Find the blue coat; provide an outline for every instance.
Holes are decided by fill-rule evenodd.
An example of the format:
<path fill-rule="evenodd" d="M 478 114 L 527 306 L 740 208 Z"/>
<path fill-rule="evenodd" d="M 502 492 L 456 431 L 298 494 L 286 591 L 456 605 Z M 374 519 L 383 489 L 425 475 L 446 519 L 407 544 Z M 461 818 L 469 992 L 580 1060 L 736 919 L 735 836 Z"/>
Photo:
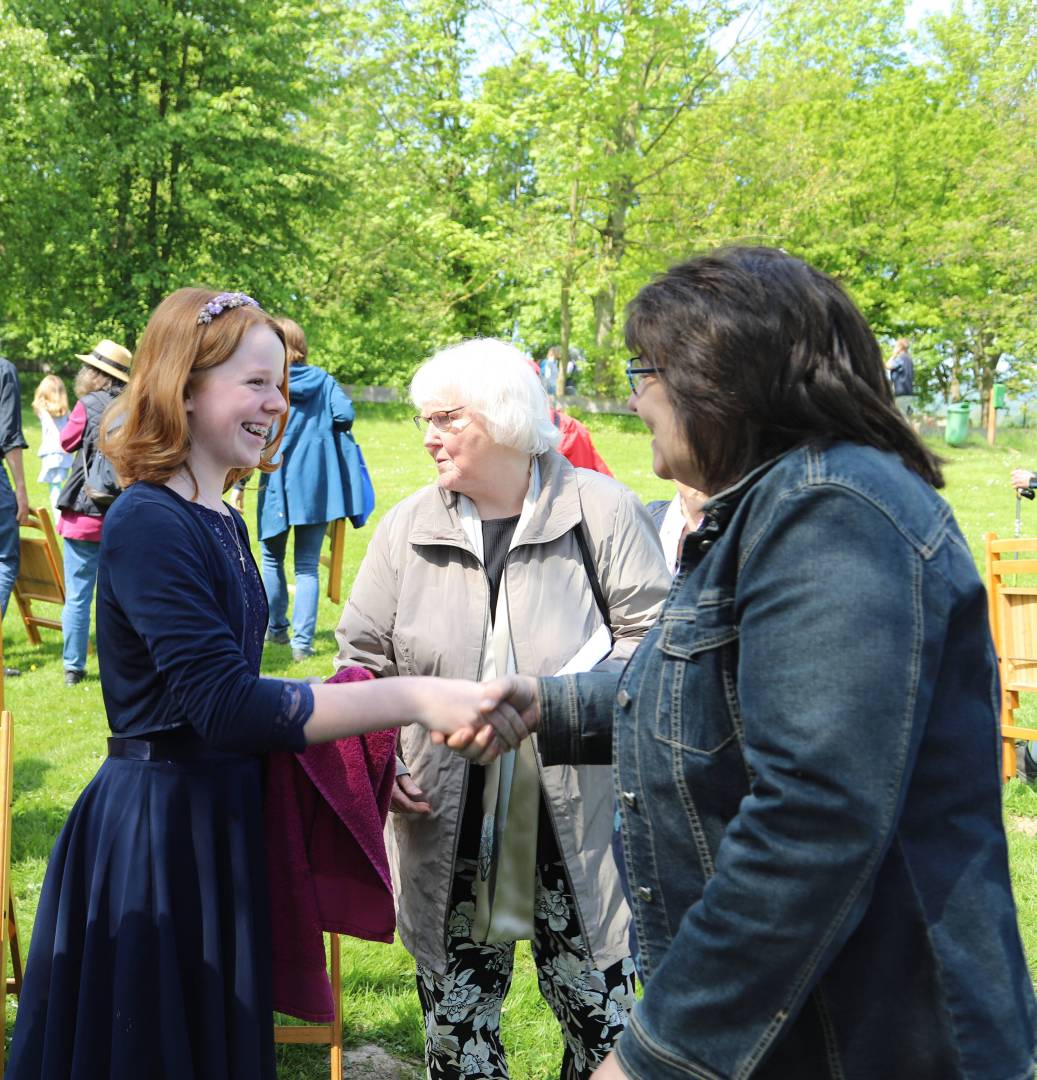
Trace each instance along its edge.
<path fill-rule="evenodd" d="M 665 608 L 620 677 L 596 673 L 541 680 L 539 747 L 545 764 L 613 761 L 624 865 L 646 987 L 616 1051 L 631 1080 L 760 1078 L 818 1080 L 1028 1080 L 1032 1077 L 1037 1009 L 1017 926 L 1001 810 L 997 672 L 984 591 L 971 556 L 947 504 L 893 455 L 846 443 L 814 443 L 768 463 L 706 505 L 704 526 L 688 538 Z"/>
<path fill-rule="evenodd" d="M 294 363 L 289 369 L 290 414 L 281 447 L 281 468 L 270 474 L 261 474 L 257 509 L 259 538 L 264 540 L 285 531 L 289 526 L 317 524 L 344 518 L 359 518 L 363 510 L 363 487 L 359 449 L 349 431 L 355 415 L 351 400 L 328 373 L 318 367 Z"/>

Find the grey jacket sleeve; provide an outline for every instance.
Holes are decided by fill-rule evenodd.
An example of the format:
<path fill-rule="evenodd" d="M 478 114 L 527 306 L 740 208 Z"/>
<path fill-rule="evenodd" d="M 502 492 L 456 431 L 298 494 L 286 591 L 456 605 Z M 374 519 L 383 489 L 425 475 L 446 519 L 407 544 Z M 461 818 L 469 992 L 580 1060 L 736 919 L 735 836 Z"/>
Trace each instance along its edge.
<path fill-rule="evenodd" d="M 616 503 L 612 520 L 607 522 L 596 521 L 590 504 L 594 494 L 581 492 L 587 514 L 586 520 L 591 532 L 592 544 L 603 592 L 608 605 L 614 642 L 612 651 L 603 663 L 603 670 L 617 670 L 626 663 L 647 631 L 657 619 L 671 581 L 657 532 L 647 511 L 632 491 L 623 491 Z"/>

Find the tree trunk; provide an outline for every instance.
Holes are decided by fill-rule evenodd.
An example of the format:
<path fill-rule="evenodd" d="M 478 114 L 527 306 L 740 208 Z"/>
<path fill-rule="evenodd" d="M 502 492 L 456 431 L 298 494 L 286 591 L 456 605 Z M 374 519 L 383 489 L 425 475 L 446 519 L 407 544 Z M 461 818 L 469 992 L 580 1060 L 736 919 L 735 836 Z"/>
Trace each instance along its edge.
<path fill-rule="evenodd" d="M 602 235 L 601 255 L 606 281 L 594 295 L 593 302 L 595 321 L 595 343 L 596 347 L 594 385 L 596 390 L 607 383 L 608 364 L 612 353 L 616 302 L 618 291 L 616 276 L 625 252 L 627 215 L 635 200 L 635 188 L 631 176 L 622 176 L 608 185 L 608 216 Z M 635 148 L 637 135 L 636 122 L 637 110 L 636 107 L 618 120 L 615 133 L 617 149 L 625 154 Z"/>
<path fill-rule="evenodd" d="M 571 289 L 573 272 L 571 263 L 567 261 L 564 268 L 560 291 L 560 349 L 561 355 L 559 359 L 555 390 L 556 396 L 564 396 L 567 376 L 567 369 L 571 338 L 572 319 L 571 314 Z"/>
<path fill-rule="evenodd" d="M 577 252 L 577 233 L 580 187 L 578 180 L 573 180 L 570 190 L 568 238 L 566 254 L 562 270 L 560 292 L 560 343 L 561 357 L 559 361 L 555 390 L 557 396 L 564 396 L 571 341 L 572 322 L 571 303 L 571 290 L 575 275 Z"/>

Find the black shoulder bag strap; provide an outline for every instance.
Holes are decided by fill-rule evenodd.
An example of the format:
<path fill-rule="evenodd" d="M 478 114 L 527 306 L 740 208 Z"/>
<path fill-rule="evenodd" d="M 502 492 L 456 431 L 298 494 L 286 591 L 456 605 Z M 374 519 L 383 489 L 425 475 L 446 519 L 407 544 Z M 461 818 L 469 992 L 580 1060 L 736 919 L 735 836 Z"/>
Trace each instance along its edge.
<path fill-rule="evenodd" d="M 580 550 L 583 563 L 595 600 L 604 624 L 609 631 L 610 637 L 613 638 L 609 609 L 604 597 L 586 534 L 581 521 L 574 526 L 573 531 Z"/>

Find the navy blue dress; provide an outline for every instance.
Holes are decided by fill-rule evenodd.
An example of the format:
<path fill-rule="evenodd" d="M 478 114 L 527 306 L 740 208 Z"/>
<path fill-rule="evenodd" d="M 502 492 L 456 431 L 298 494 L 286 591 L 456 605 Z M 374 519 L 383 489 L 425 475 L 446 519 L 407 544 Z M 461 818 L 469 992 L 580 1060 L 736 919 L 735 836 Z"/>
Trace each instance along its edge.
<path fill-rule="evenodd" d="M 15 1080 L 163 1080 L 275 1080 L 272 1026 L 270 938 L 262 811 L 263 751 L 303 748 L 302 727 L 313 708 L 308 686 L 258 677 L 267 614 L 265 598 L 240 515 L 225 518 L 162 487 L 138 482 L 116 501 L 106 517 L 97 586 L 98 657 L 108 721 L 115 737 L 196 744 L 174 761 L 108 757 L 76 803 L 52 853 L 36 917 L 7 1075 Z"/>

